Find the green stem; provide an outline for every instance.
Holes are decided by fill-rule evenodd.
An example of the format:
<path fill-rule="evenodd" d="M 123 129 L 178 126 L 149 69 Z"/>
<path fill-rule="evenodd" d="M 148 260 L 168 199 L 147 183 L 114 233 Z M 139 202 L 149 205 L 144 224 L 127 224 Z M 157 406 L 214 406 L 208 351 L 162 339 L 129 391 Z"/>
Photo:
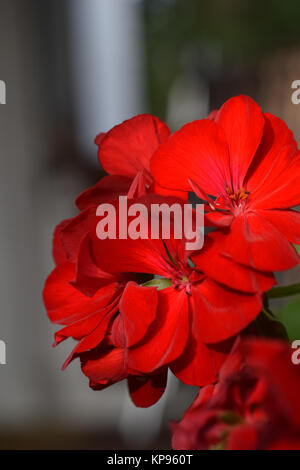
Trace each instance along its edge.
<path fill-rule="evenodd" d="M 269 292 L 266 293 L 267 298 L 270 299 L 280 298 L 295 295 L 300 294 L 300 283 L 297 283 L 292 285 L 279 287 L 272 288 Z"/>

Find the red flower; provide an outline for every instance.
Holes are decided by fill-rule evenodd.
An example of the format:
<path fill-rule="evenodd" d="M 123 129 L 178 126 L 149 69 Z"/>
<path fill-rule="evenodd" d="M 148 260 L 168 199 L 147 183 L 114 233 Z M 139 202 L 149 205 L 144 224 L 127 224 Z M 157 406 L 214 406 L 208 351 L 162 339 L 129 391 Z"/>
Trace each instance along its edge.
<path fill-rule="evenodd" d="M 115 199 L 120 195 L 128 195 L 128 197 L 136 197 L 145 194 L 145 192 L 156 192 L 164 194 L 164 189 L 154 182 L 153 178 L 150 171 L 150 160 L 153 154 L 161 144 L 166 141 L 170 134 L 168 126 L 157 118 L 149 114 L 142 114 L 125 121 L 111 129 L 109 132 L 100 134 L 96 137 L 95 142 L 98 147 L 98 158 L 102 167 L 108 174 L 95 185 L 84 192 L 77 198 L 76 203 L 80 210 L 86 209 L 91 204 L 97 203 L 97 205 L 106 200 L 111 200 Z M 179 192 L 179 195 L 184 196 L 184 193 Z"/>
<path fill-rule="evenodd" d="M 167 125 L 151 114 L 141 114 L 123 122 L 116 126 L 106 133 L 101 133 L 96 137 L 95 142 L 98 147 L 98 160 L 102 167 L 108 174 L 101 179 L 97 184 L 83 192 L 76 200 L 77 207 L 81 210 L 87 209 L 88 207 L 98 205 L 106 201 L 116 199 L 121 195 L 128 195 L 129 198 L 141 196 L 147 192 L 162 194 L 172 194 L 184 198 L 186 197 L 184 192 L 180 191 L 167 191 L 154 181 L 150 171 L 150 161 L 152 156 L 159 146 L 169 138 L 170 131 Z"/>
<path fill-rule="evenodd" d="M 160 144 L 166 140 L 170 133 L 168 126 L 157 118 L 149 114 L 143 114 L 134 117 L 116 126 L 105 134 L 99 134 L 95 141 L 98 146 L 98 158 L 101 165 L 108 174 L 113 175 L 122 175 L 133 180 L 139 172 L 144 172 L 147 179 L 151 181 L 150 168 L 150 160 L 153 154 Z"/>
<path fill-rule="evenodd" d="M 124 290 L 131 299 L 130 289 L 132 284 L 133 275 L 109 274 L 95 267 L 83 281 L 82 286 L 89 290 L 96 291 L 91 295 L 86 295 L 78 290 L 74 281 L 76 266 L 81 264 L 81 256 L 78 249 L 85 251 L 87 244 L 88 223 L 80 225 L 77 218 L 61 223 L 56 230 L 54 240 L 54 253 L 57 265 L 46 281 L 43 296 L 50 321 L 65 326 L 55 334 L 55 346 L 64 340 L 70 337 L 76 340 L 77 344 L 63 365 L 63 370 L 75 357 L 80 357 L 83 371 L 90 379 L 90 386 L 95 389 L 102 389 L 116 382 L 127 378 L 131 397 L 136 406 L 149 406 L 156 402 L 164 392 L 167 381 L 167 368 L 162 368 L 153 373 L 145 374 L 129 374 L 126 367 L 124 355 L 124 347 L 118 342 L 122 335 L 122 327 L 118 318 L 121 298 Z M 153 304 L 153 299 L 156 294 L 156 288 L 146 288 L 143 292 L 144 299 Z M 138 321 L 134 326 L 134 332 L 129 339 L 133 344 L 138 338 Z M 112 331 L 116 330 L 118 323 L 118 339 L 116 347 L 112 341 Z M 94 278 L 91 276 L 96 276 L 96 288 Z M 85 264 L 89 260 L 85 257 Z"/>
<path fill-rule="evenodd" d="M 132 399 L 137 406 L 149 406 L 159 399 L 165 389 L 167 378 L 167 365 L 171 364 L 174 370 L 178 369 L 178 376 L 182 378 L 202 385 L 216 380 L 217 371 L 231 348 L 231 341 L 223 344 L 207 346 L 201 343 L 195 344 L 192 333 L 188 331 L 186 294 L 178 296 L 176 291 L 162 291 L 159 295 L 156 287 L 142 287 L 134 282 L 129 282 L 130 276 L 118 273 L 108 274 L 92 263 L 93 257 L 89 255 L 90 247 L 87 234 L 83 239 L 76 224 L 71 231 L 67 223 L 63 223 L 56 232 L 54 247 L 61 248 L 57 266 L 47 279 L 44 291 L 44 300 L 50 320 L 66 326 L 55 334 L 55 346 L 70 336 L 78 342 L 62 368 L 65 368 L 76 356 L 81 358 L 83 372 L 90 378 L 90 386 L 96 390 L 102 389 L 120 380 L 127 378 Z M 80 257 L 84 262 L 83 275 L 79 277 L 84 286 L 90 285 L 91 290 L 100 281 L 93 296 L 87 296 L 74 287 L 75 263 L 65 259 L 73 259 L 67 248 L 74 249 L 74 255 L 78 257 L 78 243 L 80 247 Z M 180 359 L 172 364 L 183 349 L 185 350 Z M 186 348 L 188 334 L 192 343 Z M 148 362 L 144 364 L 145 354 L 149 354 Z M 68 236 L 65 241 L 64 228 Z M 172 307 L 177 301 L 175 312 Z M 184 321 L 180 322 L 181 313 Z M 66 249 L 64 256 L 62 246 Z M 90 277 L 84 278 L 87 272 Z"/>
<path fill-rule="evenodd" d="M 185 414 L 181 422 L 172 424 L 173 436 L 172 444 L 174 449 L 209 449 L 246 450 L 277 449 L 300 449 L 300 405 L 299 398 L 300 376 L 300 368 L 291 362 L 291 350 L 287 344 L 275 341 L 257 340 L 252 339 L 240 344 L 229 357 L 220 371 L 220 382 L 216 385 L 203 388 L 190 408 Z"/>
<path fill-rule="evenodd" d="M 281 120 L 270 114 L 263 114 L 257 104 L 249 97 L 239 96 L 228 100 L 212 118 L 191 122 L 172 135 L 156 152 L 151 161 L 151 171 L 158 183 L 167 188 L 189 191 L 193 189 L 200 198 L 205 200 L 208 206 L 207 220 L 209 224 L 221 228 L 210 235 L 214 242 L 214 250 L 226 258 L 256 270 L 267 271 L 285 270 L 294 266 L 299 262 L 299 257 L 291 243 L 300 243 L 300 214 L 291 208 L 300 204 L 299 180 L 300 176 L 300 154 L 291 132 Z M 212 265 L 209 258 L 198 267 L 216 269 L 218 265 Z M 226 278 L 226 273 L 221 274 L 219 269 L 219 278 Z"/>
<path fill-rule="evenodd" d="M 200 386 L 215 382 L 220 368 L 231 349 L 234 336 L 251 323 L 262 309 L 261 294 L 274 284 L 272 273 L 240 265 L 237 271 L 234 259 L 214 252 L 218 242 L 213 234 L 205 247 L 204 254 L 186 252 L 184 240 L 131 240 L 99 240 L 96 236 L 96 209 L 101 202 L 115 202 L 119 195 L 128 195 L 131 202 L 140 202 L 146 205 L 153 203 L 174 202 L 174 199 L 152 193 L 183 193 L 178 191 L 165 190 L 153 181 L 149 163 L 154 152 L 167 143 L 169 132 L 167 127 L 157 119 L 149 115 L 140 115 L 97 137 L 100 163 L 110 174 L 77 198 L 77 205 L 81 211 L 77 216 L 59 224 L 54 235 L 53 254 L 57 266 L 46 281 L 44 299 L 50 320 L 64 327 L 55 334 L 55 345 L 70 337 L 78 342 L 63 367 L 78 356 L 84 373 L 90 380 L 90 387 L 100 389 L 127 378 L 132 400 L 139 406 L 149 406 L 159 399 L 166 386 L 168 368 L 185 383 Z M 214 274 L 209 264 L 210 257 L 218 273 Z M 154 275 L 162 276 L 163 280 L 152 279 Z M 221 270 L 226 270 L 227 276 L 220 275 Z"/>
<path fill-rule="evenodd" d="M 74 264 L 66 262 L 56 267 L 47 279 L 44 291 L 44 300 L 50 320 L 55 324 L 67 325 L 56 333 L 54 347 L 67 338 L 71 337 L 78 342 L 72 352 L 63 365 L 63 370 L 76 356 L 81 358 L 83 372 L 91 378 L 90 386 L 95 389 L 102 389 L 116 382 L 127 378 L 129 383 L 129 390 L 134 403 L 138 406 L 150 406 L 158 400 L 165 390 L 167 379 L 167 370 L 162 368 L 154 374 L 142 375 L 143 374 L 129 375 L 125 366 L 124 357 L 124 348 L 114 346 L 111 340 L 111 330 L 118 317 L 119 304 L 123 291 L 127 289 L 126 283 L 120 281 L 120 276 L 110 276 L 110 282 L 103 286 L 91 297 L 86 296 L 70 284 L 70 279 L 74 278 Z M 149 288 L 144 298 L 151 302 L 153 291 Z M 120 326 L 119 335 L 123 334 Z M 133 336 L 130 341 L 134 341 Z"/>
<path fill-rule="evenodd" d="M 126 370 L 124 358 L 124 349 L 115 347 L 111 344 L 109 338 L 108 341 L 92 351 L 87 352 L 80 355 L 82 370 L 85 375 L 90 379 L 90 387 L 94 390 L 101 390 L 117 382 L 127 378 L 128 388 L 131 398 L 134 404 L 139 407 L 148 407 L 154 404 L 160 399 L 164 392 L 167 384 L 167 368 L 162 368 L 154 373 L 145 375 L 139 374 L 129 374 Z"/>
<path fill-rule="evenodd" d="M 65 326 L 55 336 L 55 346 L 70 336 L 78 342 L 62 368 L 65 368 L 73 358 L 80 356 L 83 364 L 83 371 L 88 372 L 95 357 L 97 357 L 98 374 L 96 388 L 102 388 L 124 378 L 128 378 L 131 397 L 138 406 L 148 406 L 158 400 L 165 388 L 167 376 L 166 369 L 162 369 L 154 374 L 129 376 L 124 365 L 124 350 L 113 346 L 110 340 L 112 325 L 119 311 L 119 302 L 128 282 L 136 277 L 132 275 L 120 274 L 112 275 L 101 270 L 88 259 L 89 249 L 89 232 L 94 229 L 96 218 L 96 209 L 99 204 L 116 199 L 121 195 L 127 195 L 131 197 L 149 190 L 155 191 L 157 186 L 153 184 L 153 179 L 149 172 L 149 161 L 155 149 L 170 135 L 167 126 L 158 119 L 150 115 L 140 115 L 117 126 L 107 133 L 99 136 L 96 140 L 99 146 L 99 158 L 103 166 L 110 174 L 79 196 L 75 202 L 82 212 L 75 217 L 60 223 L 55 231 L 53 243 L 53 256 L 57 266 L 47 279 L 44 291 L 44 300 L 50 321 Z M 102 373 L 98 371 L 103 359 Z M 90 385 L 95 388 L 92 380 Z"/>
<path fill-rule="evenodd" d="M 70 280 L 74 279 L 75 271 L 75 265 L 69 262 L 57 266 L 55 270 L 51 273 L 46 282 L 44 292 L 44 300 L 50 321 L 57 324 L 67 325 L 55 334 L 55 346 L 70 336 L 79 341 L 77 345 L 63 367 L 64 369 L 74 356 L 74 355 L 96 347 L 103 339 L 111 319 L 118 309 L 118 304 L 122 291 L 122 285 L 118 280 L 117 276 L 106 277 L 106 282 L 109 278 L 109 283 L 100 288 L 93 297 L 87 297 L 70 284 Z"/>
<path fill-rule="evenodd" d="M 193 385 L 203 385 L 216 380 L 218 370 L 225 356 L 217 351 L 224 346 L 214 344 L 228 339 L 243 329 L 258 315 L 262 307 L 261 296 L 257 294 L 243 293 L 228 288 L 208 278 L 205 273 L 191 267 L 188 260 L 189 253 L 185 251 L 185 240 L 125 239 L 109 239 L 98 241 L 94 230 L 91 234 L 89 247 L 90 251 L 84 258 L 92 261 L 102 270 L 112 273 L 147 273 L 164 277 L 163 290 L 155 290 L 156 300 L 149 303 L 144 299 L 148 289 L 131 283 L 123 294 L 120 306 L 120 316 L 113 326 L 112 339 L 115 347 L 125 347 L 125 359 L 128 370 L 141 373 L 152 372 L 167 365 L 183 382 Z M 129 338 L 133 329 L 141 328 L 140 340 L 133 345 Z M 148 196 L 135 201 L 150 206 L 159 197 Z M 83 269 L 90 272 L 92 268 L 87 264 Z M 159 287 L 162 281 L 153 280 Z M 119 326 L 123 331 L 119 334 Z"/>

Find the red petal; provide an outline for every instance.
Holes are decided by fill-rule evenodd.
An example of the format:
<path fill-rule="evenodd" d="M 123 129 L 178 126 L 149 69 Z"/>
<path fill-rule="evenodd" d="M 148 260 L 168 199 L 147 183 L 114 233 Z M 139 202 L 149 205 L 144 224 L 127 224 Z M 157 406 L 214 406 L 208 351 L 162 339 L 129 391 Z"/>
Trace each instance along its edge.
<path fill-rule="evenodd" d="M 64 249 L 67 254 L 68 259 L 73 262 L 76 262 L 80 243 L 84 237 L 91 229 L 94 225 L 96 220 L 95 208 L 89 208 L 82 212 L 77 216 L 69 220 L 69 222 L 64 226 L 60 232 L 61 243 Z"/>
<path fill-rule="evenodd" d="M 223 104 L 218 113 L 215 119 L 218 125 L 221 126 L 225 134 L 228 145 L 230 160 L 230 164 L 233 187 L 235 190 L 240 189 L 243 185 L 245 176 L 261 140 L 263 133 L 265 121 L 262 113 L 258 105 L 249 97 L 241 95 L 230 99 Z"/>
<path fill-rule="evenodd" d="M 60 224 L 59 223 L 55 229 L 53 236 L 53 250 L 52 252 L 54 260 L 56 264 L 56 265 L 65 263 L 68 259 L 67 254 L 62 243 L 61 234 L 61 233 L 64 228 L 72 219 L 65 219 L 67 220 L 63 220 Z"/>
<path fill-rule="evenodd" d="M 130 395 L 133 402 L 137 407 L 148 407 L 153 405 L 160 399 L 164 392 L 167 384 L 167 369 L 164 369 L 163 371 L 151 376 L 146 377 L 132 376 L 128 376 L 128 386 Z"/>
<path fill-rule="evenodd" d="M 149 162 L 154 152 L 162 142 L 168 138 L 170 132 L 166 124 L 165 124 L 157 118 L 149 114 L 142 114 L 123 122 L 122 124 L 116 126 L 106 134 L 105 138 L 101 140 L 98 153 L 99 160 L 103 168 L 110 174 L 122 175 L 127 177 L 134 178 L 137 172 L 143 168 L 149 171 Z"/>
<path fill-rule="evenodd" d="M 192 324 L 192 331 L 186 347 L 183 353 L 170 367 L 173 373 L 183 382 L 188 385 L 197 386 L 201 387 L 212 383 L 217 382 L 218 372 L 229 353 L 232 347 L 232 340 L 214 345 L 206 345 L 202 340 L 199 330 L 202 326 L 198 323 L 199 313 L 200 312 L 196 311 L 193 313 Z"/>
<path fill-rule="evenodd" d="M 277 396 L 281 404 L 281 412 L 286 414 L 286 419 L 295 425 L 296 428 L 299 429 L 300 423 L 300 404 L 299 400 L 300 378 L 300 370 L 299 365 L 293 364 L 291 357 L 293 351 L 288 344 L 283 342 L 267 340 L 254 341 L 249 340 L 242 343 L 242 350 L 245 355 L 248 364 L 257 370 L 267 379 L 271 390 L 276 390 Z"/>
<path fill-rule="evenodd" d="M 297 150 L 297 146 L 292 133 L 283 121 L 270 114 L 265 114 L 265 128 L 263 138 L 261 144 L 249 170 L 247 177 L 247 189 L 251 192 L 250 201 L 252 206 L 263 209 L 276 209 L 294 207 L 300 203 L 299 187 L 298 183 L 300 175 L 300 155 Z"/>
<path fill-rule="evenodd" d="M 296 244 L 300 244 L 300 213 L 292 210 L 257 210 L 256 213 L 266 219 L 292 243 Z"/>
<path fill-rule="evenodd" d="M 186 200 L 188 199 L 188 192 L 186 191 L 179 191 L 168 189 L 165 188 L 161 186 L 156 182 L 154 182 L 151 187 L 149 191 L 152 193 L 157 194 L 164 196 L 170 196 L 177 197 L 181 199 Z"/>
<path fill-rule="evenodd" d="M 192 404 L 184 414 L 183 419 L 179 422 L 171 422 L 172 438 L 172 448 L 176 450 L 202 450 L 207 449 L 206 432 L 202 432 L 211 421 L 211 420 L 215 421 L 215 410 L 210 410 L 207 405 L 213 395 L 215 389 L 215 385 L 209 385 L 201 388 L 196 398 Z"/>
<path fill-rule="evenodd" d="M 71 353 L 63 365 L 61 370 L 64 370 L 75 357 L 84 352 L 96 348 L 102 342 L 108 329 L 108 326 L 110 321 L 117 310 L 117 304 L 112 309 L 108 308 L 103 316 L 98 319 L 98 325 L 89 334 L 82 338 L 80 342 L 76 346 Z"/>
<path fill-rule="evenodd" d="M 270 114 L 264 114 L 265 122 L 263 137 L 261 143 L 249 169 L 246 180 L 247 189 L 257 197 L 261 194 L 269 192 L 275 179 L 281 176 L 283 171 L 289 167 L 297 146 L 292 133 L 282 120 Z"/>
<path fill-rule="evenodd" d="M 104 132 L 102 132 L 98 134 L 95 139 L 95 144 L 99 146 L 100 146 L 101 142 L 102 142 L 106 135 L 106 133 Z"/>
<path fill-rule="evenodd" d="M 93 297 L 87 297 L 80 292 L 70 284 L 70 280 L 74 277 L 75 269 L 73 264 L 68 262 L 55 268 L 46 281 L 43 293 L 44 302 L 51 322 L 65 325 L 69 325 L 90 315 L 110 305 L 120 293 L 116 290 L 117 284 L 112 283 L 102 289 Z"/>
<path fill-rule="evenodd" d="M 215 345 L 208 345 L 204 344 L 201 335 L 201 326 L 199 319 L 201 314 L 198 310 L 193 297 L 192 296 L 191 313 L 191 334 L 184 352 L 174 363 L 170 368 L 175 375 L 182 381 L 187 384 L 201 387 L 217 381 L 218 373 L 225 360 L 232 349 L 234 339 L 230 339 Z"/>
<path fill-rule="evenodd" d="M 276 271 L 285 270 L 296 266 L 299 262 L 299 257 L 295 250 L 285 237 L 265 218 L 260 215 L 256 212 L 251 212 L 237 217 L 231 225 L 229 234 L 224 239 L 223 253 L 237 262 L 251 267 L 254 269 L 265 271 Z"/>
<path fill-rule="evenodd" d="M 231 259 L 221 255 L 226 237 L 221 231 L 216 231 L 206 236 L 203 249 L 192 256 L 192 261 L 195 263 L 196 267 L 213 279 L 231 288 L 245 292 L 267 292 L 276 282 L 272 272 L 261 272 L 242 265 L 237 263 Z"/>
<path fill-rule="evenodd" d="M 101 240 L 96 239 L 94 242 L 93 254 L 97 263 L 104 270 L 108 270 L 112 273 L 127 272 L 145 273 L 156 274 L 164 276 L 168 276 L 168 266 L 167 255 L 162 240 L 133 240 L 129 238 L 125 240 L 118 239 L 114 240 L 107 239 Z M 163 255 L 166 259 L 164 260 Z"/>
<path fill-rule="evenodd" d="M 295 207 L 300 203 L 299 185 L 300 171 L 300 152 L 296 152 L 294 148 L 290 146 L 283 149 L 282 152 L 289 161 L 288 167 L 279 175 L 273 179 L 271 179 L 258 191 L 250 195 L 249 201 L 251 204 L 251 208 L 268 209 L 283 209 Z"/>
<path fill-rule="evenodd" d="M 126 195 L 129 189 L 133 179 L 122 176 L 116 175 L 107 175 L 102 178 L 98 183 L 85 191 L 77 197 L 76 202 L 77 207 L 81 210 L 86 209 L 90 207 L 96 207 L 100 204 L 108 201 L 117 199 L 121 195 Z"/>
<path fill-rule="evenodd" d="M 166 243 L 172 256 L 176 259 L 183 256 L 182 250 L 185 242 L 185 240 L 172 239 L 166 240 L 164 245 L 163 240 L 159 239 L 160 233 L 151 234 L 151 204 L 161 205 L 163 203 L 169 207 L 175 203 L 183 205 L 184 201 L 177 198 L 168 198 L 158 195 L 151 194 L 133 201 L 128 201 L 128 208 L 136 203 L 142 204 L 147 210 L 145 216 L 145 226 L 148 230 L 148 236 L 153 238 L 143 239 L 140 238 L 135 240 L 129 237 L 127 233 L 129 224 L 135 218 L 130 216 L 124 215 L 116 204 L 116 213 L 117 225 L 120 218 L 125 227 L 125 233 L 126 239 L 117 238 L 113 239 L 107 238 L 103 240 L 98 239 L 96 233 L 96 229 L 92 231 L 93 243 L 92 256 L 96 263 L 102 270 L 113 273 L 126 272 L 132 272 L 156 274 L 169 277 L 170 271 L 170 259 L 165 248 Z M 173 235 L 173 226 L 171 222 L 170 233 L 171 238 Z M 117 227 L 117 237 L 119 237 L 119 227 Z M 158 237 L 155 240 L 154 236 Z"/>
<path fill-rule="evenodd" d="M 95 262 L 92 254 L 91 241 L 89 234 L 87 234 L 83 239 L 80 244 L 76 266 L 76 277 L 71 283 L 79 290 L 88 296 L 93 296 L 101 287 L 118 281 L 119 277 L 108 273 L 100 269 Z"/>
<path fill-rule="evenodd" d="M 188 306 L 187 294 L 184 291 L 178 292 L 172 288 L 169 288 L 159 291 L 159 302 L 156 319 L 141 343 L 127 350 L 127 365 L 130 370 L 146 373 L 152 372 L 157 369 L 175 360 L 181 355 L 186 345 L 189 333 Z"/>
<path fill-rule="evenodd" d="M 234 341 L 231 351 L 223 365 L 220 371 L 219 376 L 219 382 L 225 382 L 231 378 L 233 374 L 238 373 L 244 365 L 245 361 L 244 354 L 242 354 L 240 347 L 242 339 L 242 335 L 238 335 Z"/>
<path fill-rule="evenodd" d="M 110 349 L 105 349 L 98 351 L 94 351 L 81 355 L 82 369 L 83 373 L 90 379 L 90 386 L 95 389 L 104 387 L 124 379 L 127 375 L 124 366 L 124 351 L 120 348 L 114 348 Z"/>
<path fill-rule="evenodd" d="M 170 137 L 167 142 L 160 146 L 151 159 L 151 172 L 156 180 L 161 186 L 178 190 L 190 191 L 189 179 L 194 180 L 208 195 L 218 195 L 224 192 L 226 187 L 230 183 L 229 166 L 229 158 L 227 145 L 222 131 L 215 122 L 205 118 L 205 120 L 195 121 L 184 126 Z"/>
<path fill-rule="evenodd" d="M 225 227 L 230 226 L 234 218 L 233 215 L 225 214 L 222 212 L 213 211 L 205 214 L 205 226 L 210 227 Z"/>
<path fill-rule="evenodd" d="M 261 310 L 262 306 L 262 300 L 260 295 L 248 295 L 225 288 L 207 277 L 202 283 L 197 286 L 192 287 L 192 292 L 195 308 L 194 306 L 195 313 L 198 317 L 198 325 L 199 337 L 206 343 L 215 343 L 222 341 L 231 337 L 242 330 L 255 319 Z"/>
<path fill-rule="evenodd" d="M 289 439 L 287 438 L 283 438 L 276 441 L 269 446 L 267 450 L 300 450 L 300 439 L 297 439 L 297 437 L 294 437 Z"/>
<path fill-rule="evenodd" d="M 68 325 L 64 328 L 55 334 L 55 345 L 69 337 L 80 340 L 63 366 L 64 369 L 74 357 L 79 353 L 95 347 L 102 341 L 107 330 L 109 321 L 118 309 L 119 293 L 115 283 L 102 288 L 93 298 L 86 297 L 69 284 L 69 280 L 74 274 L 74 267 L 70 262 L 63 265 L 59 265 L 47 279 L 44 291 L 44 300 L 50 320 L 56 323 Z"/>
<path fill-rule="evenodd" d="M 118 338 L 119 346 L 125 347 L 129 347 L 133 346 L 137 343 L 144 337 L 155 318 L 158 301 L 158 295 L 156 287 L 142 287 L 133 282 L 128 282 L 123 293 L 120 303 L 120 314 L 117 319 L 118 321 L 114 323 L 114 328 L 112 332 L 114 345 L 115 341 L 114 336 Z"/>
<path fill-rule="evenodd" d="M 233 428 L 229 435 L 228 442 L 225 450 L 253 450 L 257 449 L 258 439 L 257 431 L 254 425 L 250 424 L 242 424 L 242 425 L 234 427 Z"/>
<path fill-rule="evenodd" d="M 86 336 L 92 333 L 99 323 L 99 315 L 93 314 L 66 327 L 62 329 L 55 333 L 55 343 L 52 345 L 55 346 L 61 342 L 70 337 L 76 340 L 80 340 Z"/>

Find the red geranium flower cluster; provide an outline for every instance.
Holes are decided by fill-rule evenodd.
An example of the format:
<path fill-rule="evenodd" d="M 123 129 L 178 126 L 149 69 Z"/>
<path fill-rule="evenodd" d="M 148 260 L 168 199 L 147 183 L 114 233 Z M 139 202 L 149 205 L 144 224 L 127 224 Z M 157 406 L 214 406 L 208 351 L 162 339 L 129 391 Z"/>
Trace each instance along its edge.
<path fill-rule="evenodd" d="M 287 344 L 277 341 L 255 340 L 251 339 L 241 343 L 236 347 L 223 366 L 220 372 L 220 382 L 216 385 L 208 385 L 202 389 L 192 405 L 185 414 L 181 422 L 172 424 L 174 449 L 196 450 L 207 449 L 248 450 L 287 450 L 300 449 L 300 403 L 299 399 L 300 381 L 300 367 L 291 363 L 292 351 Z"/>
<path fill-rule="evenodd" d="M 78 357 L 92 389 L 99 390 L 127 378 L 131 398 L 137 406 L 150 406 L 158 400 L 165 390 L 169 369 L 186 385 L 210 386 L 218 381 L 220 369 L 228 356 L 238 335 L 254 329 L 250 327 L 267 305 L 265 294 L 275 283 L 274 271 L 289 269 L 299 263 L 299 257 L 292 243 L 300 243 L 300 215 L 294 208 L 300 201 L 299 179 L 300 175 L 300 153 L 291 132 L 281 120 L 271 115 L 262 113 L 258 105 L 249 97 L 239 96 L 228 101 L 207 119 L 193 122 L 171 135 L 167 126 L 157 118 L 147 114 L 135 117 L 96 137 L 99 162 L 108 175 L 77 198 L 78 215 L 59 224 L 54 233 L 53 252 L 56 267 L 47 279 L 44 291 L 44 300 L 50 321 L 64 326 L 55 335 L 55 345 L 70 337 L 77 343 L 64 365 Z M 160 233 L 153 238 L 108 237 L 100 240 L 96 234 L 99 220 L 97 209 L 100 204 L 109 203 L 115 207 L 119 225 L 127 232 L 129 221 L 124 219 L 118 206 L 118 196 L 127 196 L 129 208 L 138 202 L 149 208 L 153 204 L 186 204 L 192 191 L 205 203 L 205 225 L 215 228 L 206 236 L 202 250 L 187 251 L 184 237 L 179 239 L 172 234 L 165 240 Z"/>

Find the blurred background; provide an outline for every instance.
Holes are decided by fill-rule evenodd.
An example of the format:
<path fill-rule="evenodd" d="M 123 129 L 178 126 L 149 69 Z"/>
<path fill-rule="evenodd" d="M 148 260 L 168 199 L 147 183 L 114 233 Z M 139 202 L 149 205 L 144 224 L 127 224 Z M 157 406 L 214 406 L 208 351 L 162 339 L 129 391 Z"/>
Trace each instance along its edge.
<path fill-rule="evenodd" d="M 0 449 L 124 449 L 169 448 L 168 420 L 180 418 L 197 391 L 181 385 L 171 376 L 167 395 L 151 410 L 137 410 L 129 401 L 125 384 L 121 383 L 101 392 L 91 391 L 75 360 L 64 373 L 59 370 L 72 346 L 69 342 L 53 350 L 51 346 L 55 329 L 48 320 L 41 299 L 44 280 L 52 268 L 51 245 L 53 229 L 60 220 L 76 214 L 73 199 L 83 190 L 97 181 L 103 174 L 98 164 L 94 136 L 135 114 L 149 112 L 164 120 L 175 130 L 188 121 L 204 117 L 231 96 L 244 92 L 256 99 L 263 109 L 284 118 L 300 143 L 300 106 L 291 103 L 291 83 L 300 78 L 300 4 L 298 0 L 267 0 L 263 2 L 251 0 L 52 0 L 0 0 L 0 79 L 6 82 L 6 104 L 0 104 L 0 201 L 1 217 L 0 240 L 0 339 L 6 342 L 7 365 L 0 365 Z M 293 282 L 300 277 L 295 269 L 281 278 L 282 282 Z"/>

